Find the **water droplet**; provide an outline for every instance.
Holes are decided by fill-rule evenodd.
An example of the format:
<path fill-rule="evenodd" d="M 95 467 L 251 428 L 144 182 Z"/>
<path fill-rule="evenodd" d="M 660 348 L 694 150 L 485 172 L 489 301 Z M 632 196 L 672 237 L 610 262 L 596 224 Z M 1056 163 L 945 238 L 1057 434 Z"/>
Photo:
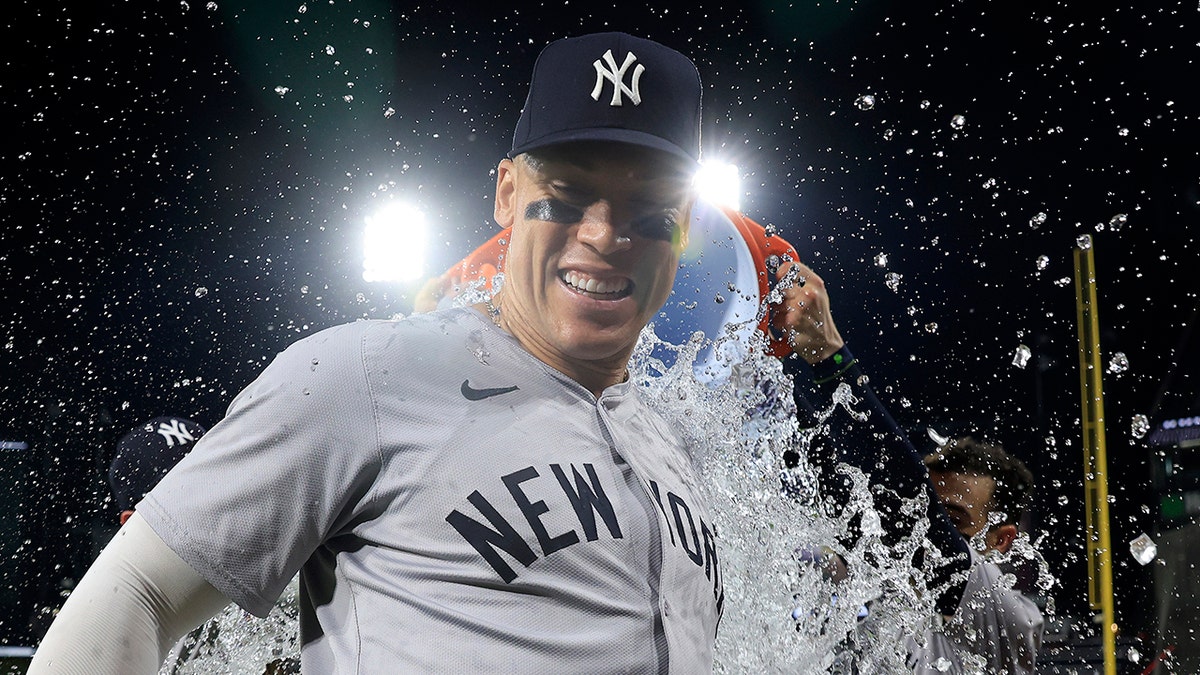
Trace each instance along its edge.
<path fill-rule="evenodd" d="M 902 275 L 894 272 L 889 272 L 885 277 L 885 284 L 891 291 L 897 291 L 901 283 Z"/>
<path fill-rule="evenodd" d="M 307 388 L 305 388 L 301 391 L 304 396 L 308 396 L 311 395 L 311 390 Z"/>
<path fill-rule="evenodd" d="M 951 661 L 944 657 L 939 657 L 936 661 L 934 665 L 936 669 L 940 672 L 948 672 L 952 665 Z"/>
<path fill-rule="evenodd" d="M 333 55 L 335 54 L 335 50 L 333 46 L 328 44 L 325 48 L 325 53 L 328 55 Z"/>
<path fill-rule="evenodd" d="M 952 128 L 956 130 L 960 130 L 965 127 L 966 121 L 966 117 L 960 114 L 957 114 L 952 117 L 950 124 Z"/>
<path fill-rule="evenodd" d="M 778 228 L 773 224 L 768 224 L 764 226 L 764 230 L 765 236 L 769 237 L 773 237 L 778 235 Z"/>
<path fill-rule="evenodd" d="M 197 287 L 194 292 L 196 298 L 201 298 L 205 297 L 208 293 L 208 289 L 205 287 Z"/>
<path fill-rule="evenodd" d="M 298 9 L 298 13 L 303 14 L 307 12 L 307 5 L 305 4 L 301 4 Z"/>
<path fill-rule="evenodd" d="M 1127 137 L 1129 134 L 1129 129 L 1124 127 L 1118 129 L 1118 135 L 1122 137 Z"/>
<path fill-rule="evenodd" d="M 987 189 L 991 189 L 996 187 L 998 183 L 995 178 L 987 178 L 983 184 L 983 188 Z"/>
<path fill-rule="evenodd" d="M 1047 214 L 1043 212 L 1039 212 L 1030 218 L 1029 225 L 1030 223 L 1031 228 L 1036 229 L 1041 225 L 1045 223 L 1047 219 Z"/>
<path fill-rule="evenodd" d="M 764 261 L 764 263 L 769 274 L 774 278 L 777 273 L 782 261 L 778 255 L 773 254 L 768 256 Z"/>
<path fill-rule="evenodd" d="M 1157 545 L 1147 534 L 1143 533 L 1130 542 L 1130 550 L 1132 555 L 1142 566 L 1152 562 L 1157 555 Z"/>
<path fill-rule="evenodd" d="M 311 360 L 310 371 L 315 371 L 317 367 L 319 364 L 319 360 L 315 358 Z"/>
<path fill-rule="evenodd" d="M 354 99 L 353 95 L 348 94 L 344 96 L 343 95 L 343 100 L 348 103 L 353 101 Z"/>
<path fill-rule="evenodd" d="M 1076 242 L 1077 247 L 1082 250 L 1089 250 L 1092 246 L 1092 237 L 1088 234 L 1082 234 L 1077 237 Z"/>
<path fill-rule="evenodd" d="M 882 268 L 886 268 L 888 264 L 888 255 L 885 253 L 878 253 L 874 258 L 874 262 L 876 266 Z"/>
<path fill-rule="evenodd" d="M 387 107 L 384 112 L 384 118 L 390 118 L 395 114 L 396 110 L 392 107 Z"/>
<path fill-rule="evenodd" d="M 720 294 L 716 294 L 718 295 L 715 295 L 714 300 L 717 304 L 722 304 L 725 302 L 725 298 Z"/>
<path fill-rule="evenodd" d="M 1065 287 L 1071 284 L 1071 277 L 1063 277 L 1054 281 L 1054 284 L 1059 287 Z"/>
<path fill-rule="evenodd" d="M 854 104 L 861 110 L 866 111 L 874 108 L 876 101 L 875 96 L 868 94 L 857 96 Z"/>
<path fill-rule="evenodd" d="M 1050 261 L 1049 257 L 1045 255 L 1039 255 L 1035 262 L 1038 271 L 1042 271 L 1046 269 L 1049 265 Z"/>
<path fill-rule="evenodd" d="M 887 129 L 883 134 L 884 140 L 891 141 L 894 137 L 895 133 L 893 129 Z"/>
<path fill-rule="evenodd" d="M 1070 498 L 1066 495 L 1060 495 L 1058 499 L 1058 503 L 1063 506 L 1069 505 Z"/>
<path fill-rule="evenodd" d="M 1020 344 L 1015 351 L 1012 364 L 1017 367 L 1023 369 L 1025 368 L 1031 356 L 1031 351 L 1029 347 L 1023 344 Z"/>
<path fill-rule="evenodd" d="M 1150 426 L 1147 416 L 1143 414 L 1137 414 L 1132 418 L 1131 427 L 1131 432 L 1134 438 L 1140 439 L 1144 437 L 1149 430 Z"/>
<path fill-rule="evenodd" d="M 1127 222 L 1128 218 L 1127 214 L 1121 213 L 1116 214 L 1110 219 L 1108 224 L 1111 231 L 1119 231 Z"/>
<path fill-rule="evenodd" d="M 366 298 L 364 293 L 360 292 L 356 294 L 356 302 L 360 303 L 364 303 L 366 302 Z"/>
<path fill-rule="evenodd" d="M 219 8 L 216 2 L 211 1 L 206 4 L 206 9 L 210 11 L 215 11 Z"/>
<path fill-rule="evenodd" d="M 922 100 L 919 104 L 920 109 L 924 110 L 929 108 L 931 104 L 928 100 Z"/>
<path fill-rule="evenodd" d="M 938 324 L 935 322 L 931 322 L 926 324 L 925 324 L 924 328 L 926 332 L 931 333 L 936 333 L 938 329 Z"/>
<path fill-rule="evenodd" d="M 1122 352 L 1115 352 L 1110 361 L 1107 372 L 1113 374 L 1118 374 L 1123 373 L 1129 369 L 1129 362 L 1127 356 Z"/>
<path fill-rule="evenodd" d="M 1141 658 L 1141 654 L 1137 649 L 1133 647 L 1129 647 L 1127 654 L 1127 659 L 1132 663 L 1136 664 L 1140 662 Z"/>
<path fill-rule="evenodd" d="M 300 290 L 301 294 L 308 294 L 310 290 L 308 285 L 304 285 L 299 288 L 301 289 Z"/>

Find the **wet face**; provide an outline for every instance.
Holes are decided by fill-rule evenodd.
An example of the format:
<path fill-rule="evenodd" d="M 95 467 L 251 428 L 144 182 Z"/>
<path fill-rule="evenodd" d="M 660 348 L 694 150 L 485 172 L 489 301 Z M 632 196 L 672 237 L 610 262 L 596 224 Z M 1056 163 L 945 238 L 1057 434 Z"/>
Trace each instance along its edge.
<path fill-rule="evenodd" d="M 930 476 L 936 494 L 958 531 L 969 540 L 988 528 L 988 516 L 991 512 L 991 500 L 995 487 L 995 480 L 989 476 L 949 472 L 931 472 Z"/>
<path fill-rule="evenodd" d="M 685 238 L 691 200 L 691 175 L 681 163 L 661 153 L 617 143 L 575 143 L 501 162 L 498 171 L 495 217 L 500 226 L 513 226 L 505 267 L 505 285 L 499 299 L 503 324 L 533 355 L 596 391 L 608 385 L 614 373 L 622 373 L 639 333 L 669 296 Z"/>

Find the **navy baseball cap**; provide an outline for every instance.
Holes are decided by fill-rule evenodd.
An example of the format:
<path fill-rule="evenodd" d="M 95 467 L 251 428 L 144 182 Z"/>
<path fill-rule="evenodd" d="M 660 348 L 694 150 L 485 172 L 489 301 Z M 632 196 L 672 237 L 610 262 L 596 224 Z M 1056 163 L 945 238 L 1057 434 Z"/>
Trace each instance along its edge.
<path fill-rule="evenodd" d="M 607 32 L 557 40 L 544 47 L 535 64 L 527 99 L 516 127 L 510 157 L 545 146 L 574 141 L 612 141 L 628 143 L 664 151 L 696 164 L 700 151 L 701 81 L 695 64 L 683 54 L 659 43 L 620 32 Z"/>
<path fill-rule="evenodd" d="M 186 418 L 171 416 L 155 417 L 132 429 L 118 441 L 116 451 L 109 468 L 109 481 L 117 511 L 131 510 L 159 481 L 170 470 L 191 450 L 195 443 L 206 431 L 203 426 Z"/>

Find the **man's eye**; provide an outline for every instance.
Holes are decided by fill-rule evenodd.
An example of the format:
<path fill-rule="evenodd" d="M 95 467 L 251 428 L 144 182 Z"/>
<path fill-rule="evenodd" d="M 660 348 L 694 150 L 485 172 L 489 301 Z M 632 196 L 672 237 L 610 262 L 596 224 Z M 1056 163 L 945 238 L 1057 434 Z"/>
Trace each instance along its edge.
<path fill-rule="evenodd" d="M 672 209 L 667 211 L 644 216 L 634 220 L 631 225 L 634 233 L 643 238 L 660 241 L 672 241 L 678 224 L 678 211 Z"/>

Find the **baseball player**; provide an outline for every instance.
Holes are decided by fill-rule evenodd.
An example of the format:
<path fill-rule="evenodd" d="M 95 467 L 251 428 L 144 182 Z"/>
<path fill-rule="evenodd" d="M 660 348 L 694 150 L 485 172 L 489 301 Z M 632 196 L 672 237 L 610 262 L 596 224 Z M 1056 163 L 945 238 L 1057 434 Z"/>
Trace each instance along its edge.
<path fill-rule="evenodd" d="M 390 321 L 363 321 L 323 331 L 289 346 L 231 405 L 228 414 L 143 501 L 72 594 L 40 647 L 29 672 L 151 673 L 177 638 L 232 600 L 254 614 L 265 615 L 293 574 L 300 572 L 302 661 L 305 672 L 704 672 L 712 669 L 712 646 L 724 599 L 718 541 L 688 451 L 672 428 L 642 403 L 625 370 L 639 333 L 665 302 L 688 235 L 692 174 L 699 158 L 700 80 L 692 61 L 663 45 L 619 32 L 559 40 L 546 47 L 537 61 L 510 155 L 498 164 L 494 214 L 501 227 L 511 227 L 504 287 L 493 301 Z"/>
<path fill-rule="evenodd" d="M 135 505 L 158 483 L 161 478 L 193 448 L 194 444 L 206 431 L 204 427 L 193 421 L 179 416 L 160 416 L 149 420 L 132 429 L 119 439 L 114 455 L 109 467 L 108 478 L 119 520 L 122 525 L 133 515 Z"/>

